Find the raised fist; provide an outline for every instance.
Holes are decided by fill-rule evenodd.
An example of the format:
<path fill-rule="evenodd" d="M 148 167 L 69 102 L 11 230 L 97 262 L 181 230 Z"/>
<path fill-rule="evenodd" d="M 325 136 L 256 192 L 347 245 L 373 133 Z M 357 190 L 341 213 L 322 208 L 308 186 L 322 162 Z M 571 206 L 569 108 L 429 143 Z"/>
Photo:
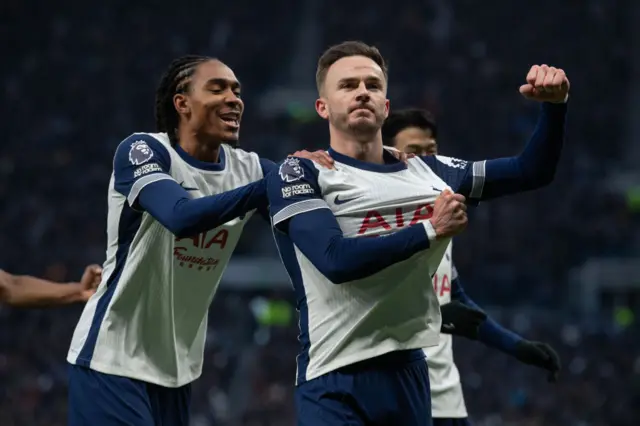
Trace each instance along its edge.
<path fill-rule="evenodd" d="M 567 102 L 570 84 L 564 70 L 543 64 L 543 65 L 533 65 L 526 77 L 527 84 L 521 85 L 519 91 L 525 98 L 541 102 L 562 103 Z"/>
<path fill-rule="evenodd" d="M 467 208 L 465 201 L 465 197 L 459 194 L 455 194 L 448 190 L 444 190 L 435 201 L 434 206 L 433 216 L 429 219 L 436 233 L 437 239 L 452 237 L 460 233 L 466 228 L 468 221 L 466 212 Z"/>
<path fill-rule="evenodd" d="M 81 290 L 80 299 L 85 302 L 95 293 L 101 281 L 102 277 L 102 268 L 98 265 L 90 265 L 85 268 L 85 271 L 80 281 Z"/>

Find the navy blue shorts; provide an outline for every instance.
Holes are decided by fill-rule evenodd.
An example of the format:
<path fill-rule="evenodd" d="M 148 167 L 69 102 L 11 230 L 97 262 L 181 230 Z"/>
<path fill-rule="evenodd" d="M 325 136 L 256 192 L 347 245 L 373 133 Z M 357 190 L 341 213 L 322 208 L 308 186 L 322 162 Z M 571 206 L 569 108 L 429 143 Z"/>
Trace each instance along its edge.
<path fill-rule="evenodd" d="M 168 388 L 124 377 L 100 373 L 84 367 L 72 365 L 69 368 L 69 389 L 68 426 L 189 426 L 189 410 L 191 391 L 190 384 L 177 388 Z"/>
<path fill-rule="evenodd" d="M 433 426 L 471 426 L 471 424 L 467 418 L 433 418 Z"/>
<path fill-rule="evenodd" d="M 428 370 L 422 350 L 410 350 L 391 353 L 342 368 L 306 382 L 296 388 L 295 397 L 298 426 L 431 426 L 431 401 Z"/>

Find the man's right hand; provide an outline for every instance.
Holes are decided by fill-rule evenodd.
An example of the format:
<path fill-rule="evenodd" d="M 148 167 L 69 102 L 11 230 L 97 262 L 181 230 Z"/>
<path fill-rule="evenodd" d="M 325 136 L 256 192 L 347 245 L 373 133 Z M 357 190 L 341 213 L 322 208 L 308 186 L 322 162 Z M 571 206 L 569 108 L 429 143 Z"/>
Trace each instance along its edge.
<path fill-rule="evenodd" d="M 452 237 L 461 233 L 466 228 L 468 221 L 466 212 L 467 208 L 465 201 L 465 197 L 459 194 L 455 194 L 447 189 L 442 192 L 435 201 L 433 215 L 429 220 L 434 229 L 438 239 Z"/>
<path fill-rule="evenodd" d="M 87 302 L 90 298 L 96 291 L 98 287 L 101 282 L 102 276 L 102 266 L 95 264 L 94 265 L 90 265 L 85 268 L 85 271 L 79 283 L 80 289 L 79 300 L 83 302 Z"/>
<path fill-rule="evenodd" d="M 462 336 L 474 340 L 478 338 L 479 329 L 482 323 L 486 320 L 487 316 L 484 312 L 465 305 L 457 300 L 441 305 L 441 313 L 442 317 L 441 332 L 447 334 Z"/>

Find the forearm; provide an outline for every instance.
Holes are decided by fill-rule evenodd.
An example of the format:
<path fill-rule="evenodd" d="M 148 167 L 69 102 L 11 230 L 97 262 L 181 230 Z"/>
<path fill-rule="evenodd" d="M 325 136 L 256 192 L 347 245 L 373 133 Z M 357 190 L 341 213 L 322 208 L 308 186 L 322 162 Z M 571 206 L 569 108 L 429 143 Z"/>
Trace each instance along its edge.
<path fill-rule="evenodd" d="M 522 337 L 511 331 L 503 327 L 488 315 L 486 319 L 479 327 L 478 340 L 488 346 L 509 354 L 514 354 L 517 343 L 521 341 Z M 478 310 L 482 310 L 462 289 L 458 278 L 451 285 L 458 290 L 451 296 L 468 306 Z"/>
<path fill-rule="evenodd" d="M 475 163 L 474 168 L 484 168 L 484 181 L 481 192 L 480 199 L 488 199 L 539 188 L 550 184 L 554 178 L 564 142 L 565 121 L 567 108 L 567 104 L 556 104 L 544 103 L 541 108 L 539 119 L 534 131 L 521 154 L 517 156 L 490 160 L 483 162 Z"/>
<path fill-rule="evenodd" d="M 328 209 L 320 209 L 295 216 L 288 221 L 288 232 L 293 242 L 321 273 L 335 284 L 340 284 L 364 278 L 374 274 L 396 263 L 406 260 L 417 253 L 430 248 L 430 242 L 423 224 L 414 225 L 389 235 L 376 237 L 344 238 L 332 212 Z"/>
<path fill-rule="evenodd" d="M 79 283 L 61 284 L 29 276 L 14 276 L 0 271 L 0 299 L 5 303 L 11 306 L 22 307 L 38 307 L 50 305 L 59 305 L 77 302 L 81 300 L 82 289 Z"/>
<path fill-rule="evenodd" d="M 266 191 L 264 181 L 260 180 L 236 189 L 215 195 L 192 199 L 174 180 L 163 180 L 147 186 L 140 194 L 138 200 L 140 206 L 177 237 L 188 237 L 218 227 L 255 209 L 262 208 L 267 204 Z"/>
<path fill-rule="evenodd" d="M 518 343 L 523 340 L 519 335 L 503 327 L 492 318 L 489 315 L 486 320 L 481 324 L 479 331 L 478 340 L 490 347 L 495 348 L 507 354 L 513 355 Z"/>

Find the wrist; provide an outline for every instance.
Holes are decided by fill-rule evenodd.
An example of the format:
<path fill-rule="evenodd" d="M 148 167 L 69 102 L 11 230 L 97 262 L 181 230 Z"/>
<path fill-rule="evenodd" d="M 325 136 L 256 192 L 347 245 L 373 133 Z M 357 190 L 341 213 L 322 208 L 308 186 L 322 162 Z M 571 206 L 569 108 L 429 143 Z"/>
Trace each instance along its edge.
<path fill-rule="evenodd" d="M 83 287 L 80 283 L 76 282 L 70 282 L 65 285 L 68 287 L 69 291 L 64 298 L 66 302 L 70 303 L 74 303 L 83 301 L 83 291 L 84 291 Z"/>
<path fill-rule="evenodd" d="M 527 351 L 528 345 L 528 341 L 523 338 L 517 339 L 513 338 L 507 345 L 510 350 L 511 354 L 517 358 L 519 358 L 524 355 Z"/>
<path fill-rule="evenodd" d="M 567 93 L 563 100 L 555 101 L 544 102 L 552 105 L 563 105 L 568 103 L 569 98 L 569 94 Z"/>

